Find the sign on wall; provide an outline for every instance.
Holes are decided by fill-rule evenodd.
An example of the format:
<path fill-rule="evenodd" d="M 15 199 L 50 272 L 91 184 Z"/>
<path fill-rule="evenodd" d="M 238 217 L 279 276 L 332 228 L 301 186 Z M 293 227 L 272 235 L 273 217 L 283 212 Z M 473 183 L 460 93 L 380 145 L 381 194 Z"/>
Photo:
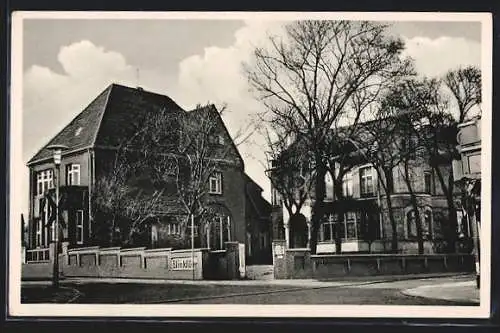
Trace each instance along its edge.
<path fill-rule="evenodd" d="M 193 258 L 191 257 L 179 257 L 175 258 L 172 258 L 170 262 L 170 269 L 173 270 L 193 270 Z M 196 258 L 195 257 L 194 264 L 196 267 L 197 262 Z"/>
<path fill-rule="evenodd" d="M 284 254 L 284 246 L 282 245 L 275 245 L 274 250 L 275 248 L 275 256 L 279 258 L 283 258 Z"/>

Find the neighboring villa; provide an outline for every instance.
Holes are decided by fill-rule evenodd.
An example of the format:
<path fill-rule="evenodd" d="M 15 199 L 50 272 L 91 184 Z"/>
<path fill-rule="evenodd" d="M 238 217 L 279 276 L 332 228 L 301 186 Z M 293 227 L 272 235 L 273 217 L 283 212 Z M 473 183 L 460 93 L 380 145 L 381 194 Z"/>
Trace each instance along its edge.
<path fill-rule="evenodd" d="M 391 253 L 392 230 L 385 198 L 386 194 L 379 181 L 377 171 L 367 158 L 362 158 L 342 177 L 342 201 L 335 194 L 334 185 L 329 172 L 325 177 L 325 196 L 323 208 L 325 212 L 318 234 L 316 253 L 336 253 L 336 239 L 340 239 L 342 253 Z M 448 227 L 448 208 L 447 199 L 433 169 L 429 163 L 428 158 L 420 156 L 412 159 L 410 172 L 412 189 L 417 199 L 419 214 L 421 218 L 424 253 L 434 253 L 443 251 Z M 271 197 L 273 228 L 273 239 L 284 239 L 287 248 L 308 248 L 311 237 L 311 228 L 312 208 L 314 204 L 313 186 L 298 215 L 291 218 L 283 204 L 284 196 L 272 185 Z M 400 164 L 392 169 L 392 210 L 397 226 L 398 253 L 417 253 L 418 247 L 414 205 L 411 202 L 408 187 L 404 180 L 403 168 Z M 452 170 L 451 161 L 445 158 L 439 168 L 446 181 Z M 274 161 L 275 166 L 269 169 L 269 177 L 273 177 L 273 172 L 277 170 L 278 163 Z M 335 231 L 338 225 L 339 231 L 338 237 Z M 401 138 L 411 143 L 407 138 Z M 309 179 L 306 174 L 304 179 Z"/>
<path fill-rule="evenodd" d="M 145 91 L 141 88 L 132 88 L 112 83 L 94 99 L 91 103 L 29 160 L 28 165 L 30 174 L 28 236 L 26 241 L 28 249 L 28 260 L 45 257 L 35 255 L 36 250 L 46 253 L 53 238 L 53 229 L 46 227 L 48 221 L 54 217 L 50 206 L 47 201 L 47 193 L 53 193 L 55 186 L 53 154 L 48 147 L 55 144 L 62 144 L 68 148 L 63 151 L 60 169 L 60 213 L 63 232 L 62 242 L 69 247 L 83 247 L 92 245 L 111 246 L 99 236 L 105 221 L 101 220 L 92 207 L 93 198 L 97 179 L 110 170 L 106 167 L 110 155 L 116 151 L 116 147 L 131 133 L 133 126 L 139 126 L 151 110 L 161 109 L 173 112 L 192 112 L 184 110 L 167 96 Z M 217 205 L 217 226 L 211 228 L 205 243 L 213 250 L 223 249 L 225 241 L 233 241 L 245 244 L 247 257 L 257 262 L 271 258 L 270 204 L 262 198 L 262 189 L 245 174 L 243 160 L 232 140 L 218 112 L 216 112 L 220 130 L 218 144 L 226 145 L 230 151 L 228 167 L 222 168 L 211 176 L 208 183 L 209 195 Z M 135 245 L 149 248 L 162 247 L 181 247 L 190 236 L 179 222 L 179 218 L 185 216 L 179 207 L 173 204 L 162 209 L 161 218 L 149 225 L 141 242 Z M 213 105 L 197 111 L 212 112 L 216 111 Z M 195 238 L 201 234 L 195 231 Z M 203 243 L 198 239 L 195 245 Z"/>

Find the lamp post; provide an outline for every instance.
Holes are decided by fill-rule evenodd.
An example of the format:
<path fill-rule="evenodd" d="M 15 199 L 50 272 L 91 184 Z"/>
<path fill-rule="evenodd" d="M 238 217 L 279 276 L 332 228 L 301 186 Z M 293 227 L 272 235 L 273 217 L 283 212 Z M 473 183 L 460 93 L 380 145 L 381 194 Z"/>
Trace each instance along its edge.
<path fill-rule="evenodd" d="M 53 236 L 54 246 L 53 274 L 52 279 L 53 287 L 57 288 L 59 285 L 59 198 L 60 176 L 60 167 L 62 155 L 62 151 L 68 147 L 61 145 L 52 145 L 47 148 L 53 152 L 53 159 L 55 167 L 56 186 L 55 191 L 55 202 L 56 208 L 54 226 L 54 232 Z"/>
<path fill-rule="evenodd" d="M 195 267 L 194 248 L 194 214 L 191 214 L 190 218 L 191 228 L 191 251 L 192 269 L 192 279 L 195 280 Z"/>

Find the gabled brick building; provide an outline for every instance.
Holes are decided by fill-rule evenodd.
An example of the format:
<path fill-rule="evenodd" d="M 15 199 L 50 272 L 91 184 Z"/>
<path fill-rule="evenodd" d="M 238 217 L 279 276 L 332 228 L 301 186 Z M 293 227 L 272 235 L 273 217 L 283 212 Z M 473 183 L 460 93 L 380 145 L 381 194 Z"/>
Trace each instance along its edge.
<path fill-rule="evenodd" d="M 107 164 L 121 142 L 142 125 L 151 110 L 163 109 L 169 112 L 192 112 L 184 110 L 167 96 L 145 91 L 141 88 L 132 88 L 112 83 L 94 99 L 91 103 L 29 160 L 28 164 L 30 175 L 28 233 L 28 249 L 46 249 L 53 238 L 51 229 L 46 226 L 54 210 L 46 199 L 54 190 L 55 180 L 52 152 L 47 148 L 51 145 L 62 144 L 68 147 L 63 151 L 60 172 L 60 209 L 64 235 L 61 241 L 71 247 L 95 245 L 108 246 L 98 235 L 104 223 L 96 215 L 91 205 L 97 179 L 108 171 Z M 265 201 L 258 190 L 248 193 L 247 187 L 256 185 L 244 173 L 244 163 L 221 118 L 218 115 L 219 143 L 228 146 L 230 163 L 210 177 L 208 187 L 212 202 L 218 207 L 219 227 L 213 229 L 206 239 L 212 249 L 221 249 L 224 245 L 224 241 L 235 241 L 246 244 L 248 227 L 267 223 L 267 216 L 260 215 L 256 217 L 248 212 L 257 208 L 249 206 L 249 201 L 257 201 L 265 206 Z M 188 235 L 180 226 L 179 219 L 184 214 L 179 206 L 167 203 L 162 209 L 163 218 L 150 225 L 140 245 L 151 247 L 161 247 L 165 246 L 182 247 Z M 195 112 L 211 112 L 215 110 L 213 105 Z M 266 209 L 258 211 L 265 215 Z"/>

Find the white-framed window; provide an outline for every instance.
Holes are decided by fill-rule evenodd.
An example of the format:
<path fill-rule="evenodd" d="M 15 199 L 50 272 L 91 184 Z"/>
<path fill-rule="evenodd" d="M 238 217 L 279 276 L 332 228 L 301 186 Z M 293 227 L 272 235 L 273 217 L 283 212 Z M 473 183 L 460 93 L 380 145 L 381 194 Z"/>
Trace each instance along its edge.
<path fill-rule="evenodd" d="M 80 164 L 70 164 L 66 166 L 66 178 L 67 176 L 66 182 L 68 186 L 73 185 L 80 185 Z"/>
<path fill-rule="evenodd" d="M 43 223 L 42 219 L 38 219 L 36 223 L 35 224 L 35 236 L 36 234 L 35 241 L 35 245 L 36 247 L 40 247 L 44 244 L 42 243 L 43 237 L 42 233 L 43 231 Z"/>
<path fill-rule="evenodd" d="M 215 250 L 219 250 L 224 249 L 224 243 L 229 241 L 230 234 L 229 229 L 230 220 L 227 216 L 219 215 L 214 218 L 214 220 L 210 223 L 209 230 L 207 237 L 207 241 L 208 247 Z"/>
<path fill-rule="evenodd" d="M 344 239 L 358 239 L 358 230 L 357 225 L 358 223 L 355 212 L 349 212 L 345 214 L 344 223 L 345 228 L 344 226 L 345 233 L 343 234 L 342 235 Z"/>
<path fill-rule="evenodd" d="M 353 193 L 353 183 L 352 174 L 351 172 L 347 172 L 343 177 L 342 186 L 343 195 L 346 197 L 352 197 Z"/>
<path fill-rule="evenodd" d="M 225 139 L 223 135 L 224 134 L 217 134 L 213 133 L 215 134 L 210 134 L 208 138 L 210 144 L 223 145 L 225 144 Z"/>
<path fill-rule="evenodd" d="M 417 236 L 416 215 L 414 209 L 410 210 L 406 213 L 407 231 L 407 235 L 408 239 L 413 239 L 417 237 Z"/>
<path fill-rule="evenodd" d="M 77 244 L 83 244 L 84 238 L 84 219 L 83 210 L 77 210 L 76 213 L 76 240 Z"/>
<path fill-rule="evenodd" d="M 334 187 L 333 180 L 332 176 L 330 172 L 326 172 L 325 177 L 325 200 L 333 200 L 334 198 Z"/>
<path fill-rule="evenodd" d="M 220 172 L 214 172 L 209 178 L 209 193 L 212 194 L 222 194 L 222 173 Z"/>
<path fill-rule="evenodd" d="M 181 228 L 179 224 L 175 223 L 169 223 L 167 226 L 167 234 L 172 235 L 177 235 L 181 233 Z"/>
<path fill-rule="evenodd" d="M 481 154 L 473 154 L 475 155 L 471 155 L 467 156 L 468 166 L 469 173 L 480 173 L 481 171 Z"/>
<path fill-rule="evenodd" d="M 154 249 L 158 244 L 158 227 L 156 224 L 152 224 L 151 227 L 151 245 Z"/>
<path fill-rule="evenodd" d="M 374 195 L 374 185 L 373 168 L 370 166 L 366 167 L 364 167 L 359 170 L 360 176 L 360 191 L 362 196 L 370 196 Z"/>
<path fill-rule="evenodd" d="M 335 238 L 335 232 L 336 216 L 333 214 L 329 214 L 326 221 L 322 223 L 321 232 L 321 240 L 324 241 L 333 241 Z"/>
<path fill-rule="evenodd" d="M 173 223 L 169 223 L 167 226 L 167 232 L 169 235 L 173 235 L 177 234 L 177 224 Z"/>
<path fill-rule="evenodd" d="M 433 218 L 432 217 L 432 210 L 429 206 L 424 209 L 423 229 L 422 231 L 424 240 L 425 239 L 432 239 L 433 235 L 433 231 L 432 222 Z"/>
<path fill-rule="evenodd" d="M 194 236 L 197 237 L 198 235 L 198 229 L 199 231 L 198 225 L 196 225 L 192 226 L 190 222 L 187 226 L 188 234 L 188 236 L 191 236 L 192 230 L 194 230 Z"/>
<path fill-rule="evenodd" d="M 53 175 L 53 170 L 51 169 L 47 169 L 37 173 L 37 195 L 42 195 L 49 189 L 50 189 L 54 188 Z"/>

